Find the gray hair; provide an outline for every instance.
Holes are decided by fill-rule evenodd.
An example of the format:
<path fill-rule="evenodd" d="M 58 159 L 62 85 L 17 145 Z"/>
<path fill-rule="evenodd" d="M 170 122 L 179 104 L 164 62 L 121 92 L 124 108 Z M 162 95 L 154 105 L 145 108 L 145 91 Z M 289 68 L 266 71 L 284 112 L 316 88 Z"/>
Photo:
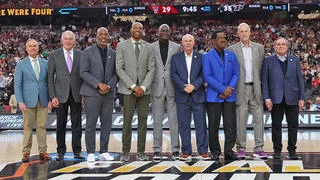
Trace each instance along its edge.
<path fill-rule="evenodd" d="M 170 28 L 168 24 L 162 24 L 161 26 L 160 24 L 159 30 L 159 32 L 162 27 L 167 27 L 169 31 L 170 29 Z"/>
<path fill-rule="evenodd" d="M 64 31 L 61 36 L 61 40 L 62 40 L 65 34 L 71 34 L 73 36 L 73 40 L 75 40 L 75 36 L 73 32 L 69 30 L 65 31 Z"/>
<path fill-rule="evenodd" d="M 244 23 L 240 23 L 237 28 L 238 32 L 239 32 L 241 26 L 244 26 L 248 28 L 250 33 L 251 30 L 248 24 L 243 22 Z"/>

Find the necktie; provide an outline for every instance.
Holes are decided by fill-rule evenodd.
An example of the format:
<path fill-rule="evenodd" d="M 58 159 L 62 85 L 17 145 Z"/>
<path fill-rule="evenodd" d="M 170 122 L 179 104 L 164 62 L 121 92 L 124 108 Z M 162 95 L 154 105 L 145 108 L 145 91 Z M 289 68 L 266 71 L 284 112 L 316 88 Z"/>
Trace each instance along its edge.
<path fill-rule="evenodd" d="M 140 54 L 139 45 L 140 43 L 139 42 L 135 42 L 135 53 L 137 61 L 139 60 L 139 52 Z"/>
<path fill-rule="evenodd" d="M 33 66 L 35 74 L 37 79 L 39 80 L 39 76 L 40 70 L 39 66 L 37 62 L 37 59 L 33 59 L 32 62 L 33 62 Z"/>
<path fill-rule="evenodd" d="M 67 65 L 69 72 L 70 74 L 72 70 L 72 59 L 70 53 L 70 51 L 68 51 L 67 54 Z"/>

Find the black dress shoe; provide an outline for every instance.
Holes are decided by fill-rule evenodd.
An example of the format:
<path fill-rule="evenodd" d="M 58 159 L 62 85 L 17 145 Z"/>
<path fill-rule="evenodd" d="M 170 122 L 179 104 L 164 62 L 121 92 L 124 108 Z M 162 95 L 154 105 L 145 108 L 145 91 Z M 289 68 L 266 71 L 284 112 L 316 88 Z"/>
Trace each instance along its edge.
<path fill-rule="evenodd" d="M 281 152 L 275 151 L 273 155 L 273 159 L 281 159 Z"/>
<path fill-rule="evenodd" d="M 228 154 L 226 155 L 225 156 L 225 160 L 228 161 L 233 161 L 238 159 L 237 156 L 236 156 L 233 154 Z"/>
<path fill-rule="evenodd" d="M 74 158 L 81 159 L 85 159 L 83 156 L 82 157 L 80 153 L 74 153 Z"/>
<path fill-rule="evenodd" d="M 57 161 L 63 161 L 64 157 L 64 154 L 61 153 L 60 152 L 56 158 Z"/>
<path fill-rule="evenodd" d="M 295 151 L 289 151 L 289 159 L 292 160 L 298 160 L 299 158 L 299 157 L 296 153 Z"/>

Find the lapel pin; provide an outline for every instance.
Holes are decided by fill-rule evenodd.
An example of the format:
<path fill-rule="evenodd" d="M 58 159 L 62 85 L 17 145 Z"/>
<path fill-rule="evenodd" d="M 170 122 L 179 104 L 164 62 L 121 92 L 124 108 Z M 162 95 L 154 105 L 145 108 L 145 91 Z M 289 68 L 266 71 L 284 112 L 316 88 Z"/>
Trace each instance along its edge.
<path fill-rule="evenodd" d="M 292 59 L 289 60 L 292 61 Z"/>

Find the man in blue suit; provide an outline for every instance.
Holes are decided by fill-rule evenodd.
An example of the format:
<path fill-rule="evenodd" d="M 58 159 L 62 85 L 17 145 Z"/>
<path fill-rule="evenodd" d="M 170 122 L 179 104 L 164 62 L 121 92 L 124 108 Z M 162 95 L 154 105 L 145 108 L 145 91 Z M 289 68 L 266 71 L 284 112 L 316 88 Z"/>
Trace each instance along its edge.
<path fill-rule="evenodd" d="M 207 154 L 208 148 L 208 142 L 206 121 L 205 114 L 205 98 L 204 83 L 202 71 L 202 55 L 197 52 L 193 51 L 194 43 L 194 37 L 189 34 L 185 34 L 182 39 L 182 44 L 184 52 L 177 53 L 172 56 L 171 65 L 171 78 L 175 87 L 175 99 L 177 110 L 178 128 L 181 139 L 182 144 L 181 149 L 182 153 L 179 160 L 187 161 L 191 161 L 192 150 L 191 141 L 191 131 L 190 127 L 191 123 L 191 112 L 193 116 L 196 133 L 197 149 L 200 156 L 199 158 L 205 160 L 210 159 Z"/>
<path fill-rule="evenodd" d="M 234 147 L 236 139 L 236 108 L 235 104 L 236 98 L 235 88 L 237 84 L 239 76 L 239 71 L 238 62 L 235 54 L 231 51 L 224 49 L 227 44 L 225 33 L 221 30 L 217 30 L 213 32 L 212 36 L 214 48 L 203 56 L 203 70 L 204 78 L 207 83 L 207 91 L 206 96 L 209 130 L 209 147 L 212 154 L 212 160 L 218 160 L 221 153 L 221 149 L 219 141 L 219 137 L 218 133 L 220 124 L 221 112 L 223 116 L 223 127 L 225 135 L 224 155 L 226 160 L 235 160 L 236 158 L 232 149 Z"/>
<path fill-rule="evenodd" d="M 14 86 L 15 94 L 19 107 L 23 114 L 23 119 L 24 123 L 23 128 L 23 149 L 22 151 L 23 155 L 22 162 L 28 162 L 29 160 L 30 151 L 32 146 L 32 134 L 34 125 L 36 122 L 36 132 L 38 143 L 38 148 L 40 155 L 40 159 L 46 161 L 51 159 L 49 155 L 46 153 L 47 149 L 46 138 L 46 126 L 48 111 L 48 105 L 51 109 L 51 103 L 49 102 L 48 93 L 47 80 L 48 62 L 38 56 L 39 46 L 37 41 L 33 39 L 29 39 L 26 43 L 26 49 L 28 56 L 17 64 L 15 73 L 15 77 Z"/>
<path fill-rule="evenodd" d="M 263 64 L 263 94 L 266 106 L 271 113 L 272 121 L 272 137 L 274 153 L 274 159 L 281 159 L 282 143 L 282 138 L 281 125 L 285 112 L 288 126 L 288 144 L 287 151 L 288 149 L 290 159 L 297 159 L 299 158 L 296 153 L 296 148 L 298 123 L 299 107 L 302 108 L 304 105 L 304 83 L 300 67 L 300 63 L 298 58 L 288 54 L 288 48 L 289 44 L 287 40 L 281 37 L 274 41 L 274 49 L 276 54 L 266 58 Z"/>

